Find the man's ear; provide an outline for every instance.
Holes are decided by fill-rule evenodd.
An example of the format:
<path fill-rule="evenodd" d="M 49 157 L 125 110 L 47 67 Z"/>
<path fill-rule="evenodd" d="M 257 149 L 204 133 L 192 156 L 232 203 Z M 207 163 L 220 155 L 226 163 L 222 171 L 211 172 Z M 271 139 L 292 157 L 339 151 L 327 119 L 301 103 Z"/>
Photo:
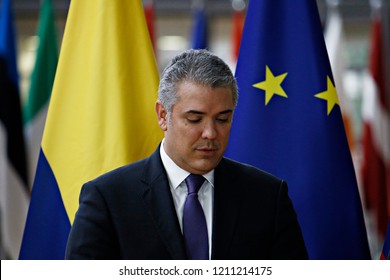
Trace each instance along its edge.
<path fill-rule="evenodd" d="M 166 131 L 168 126 L 168 113 L 162 104 L 159 100 L 157 100 L 155 106 L 155 108 L 158 120 L 158 123 L 160 127 L 163 131 Z"/>

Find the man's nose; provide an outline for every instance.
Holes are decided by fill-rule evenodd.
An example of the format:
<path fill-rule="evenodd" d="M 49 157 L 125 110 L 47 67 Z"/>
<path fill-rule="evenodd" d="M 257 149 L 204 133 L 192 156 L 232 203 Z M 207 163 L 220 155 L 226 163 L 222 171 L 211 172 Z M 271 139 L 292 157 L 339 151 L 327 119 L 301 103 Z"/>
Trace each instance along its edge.
<path fill-rule="evenodd" d="M 202 137 L 206 139 L 215 139 L 217 135 L 216 126 L 215 126 L 216 124 L 212 121 L 207 121 L 209 122 L 205 122 L 205 124 L 203 128 Z"/>

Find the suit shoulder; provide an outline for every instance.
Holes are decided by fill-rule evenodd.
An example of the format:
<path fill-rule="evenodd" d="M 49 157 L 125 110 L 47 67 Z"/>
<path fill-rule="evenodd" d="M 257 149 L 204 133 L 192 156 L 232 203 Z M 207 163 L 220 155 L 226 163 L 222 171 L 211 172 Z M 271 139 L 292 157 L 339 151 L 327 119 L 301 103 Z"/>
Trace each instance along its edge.
<path fill-rule="evenodd" d="M 132 178 L 136 179 L 141 177 L 142 172 L 146 163 L 147 159 L 145 159 L 126 165 L 119 167 L 105 173 L 86 183 L 86 185 L 114 185 L 128 180 L 124 179 Z"/>

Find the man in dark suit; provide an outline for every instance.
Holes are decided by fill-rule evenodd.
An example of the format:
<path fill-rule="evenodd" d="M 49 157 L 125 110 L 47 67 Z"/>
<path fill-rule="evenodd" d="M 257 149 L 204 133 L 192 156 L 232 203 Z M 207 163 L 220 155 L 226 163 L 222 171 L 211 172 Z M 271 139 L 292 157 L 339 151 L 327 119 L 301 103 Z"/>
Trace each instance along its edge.
<path fill-rule="evenodd" d="M 235 106 L 238 98 L 236 82 L 228 66 L 218 57 L 205 50 L 189 50 L 175 57 L 163 72 L 156 107 L 158 122 L 165 134 L 164 139 L 155 152 L 148 158 L 112 171 L 84 185 L 80 195 L 80 205 L 69 238 L 66 253 L 66 259 L 304 259 L 308 257 L 298 221 L 284 181 L 256 168 L 223 157 L 228 141 Z M 196 191 L 192 190 L 193 178 L 200 181 Z"/>

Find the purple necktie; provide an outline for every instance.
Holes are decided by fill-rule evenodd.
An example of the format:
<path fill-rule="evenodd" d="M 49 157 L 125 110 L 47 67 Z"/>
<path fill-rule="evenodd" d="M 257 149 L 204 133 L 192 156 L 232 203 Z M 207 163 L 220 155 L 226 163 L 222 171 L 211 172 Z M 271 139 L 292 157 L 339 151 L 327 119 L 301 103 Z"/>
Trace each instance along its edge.
<path fill-rule="evenodd" d="M 209 259 L 209 250 L 207 226 L 205 216 L 201 205 L 198 199 L 198 192 L 205 180 L 203 176 L 194 174 L 190 174 L 185 180 L 188 188 L 188 195 L 184 204 L 183 219 L 183 232 L 187 254 L 188 259 L 196 260 Z"/>

